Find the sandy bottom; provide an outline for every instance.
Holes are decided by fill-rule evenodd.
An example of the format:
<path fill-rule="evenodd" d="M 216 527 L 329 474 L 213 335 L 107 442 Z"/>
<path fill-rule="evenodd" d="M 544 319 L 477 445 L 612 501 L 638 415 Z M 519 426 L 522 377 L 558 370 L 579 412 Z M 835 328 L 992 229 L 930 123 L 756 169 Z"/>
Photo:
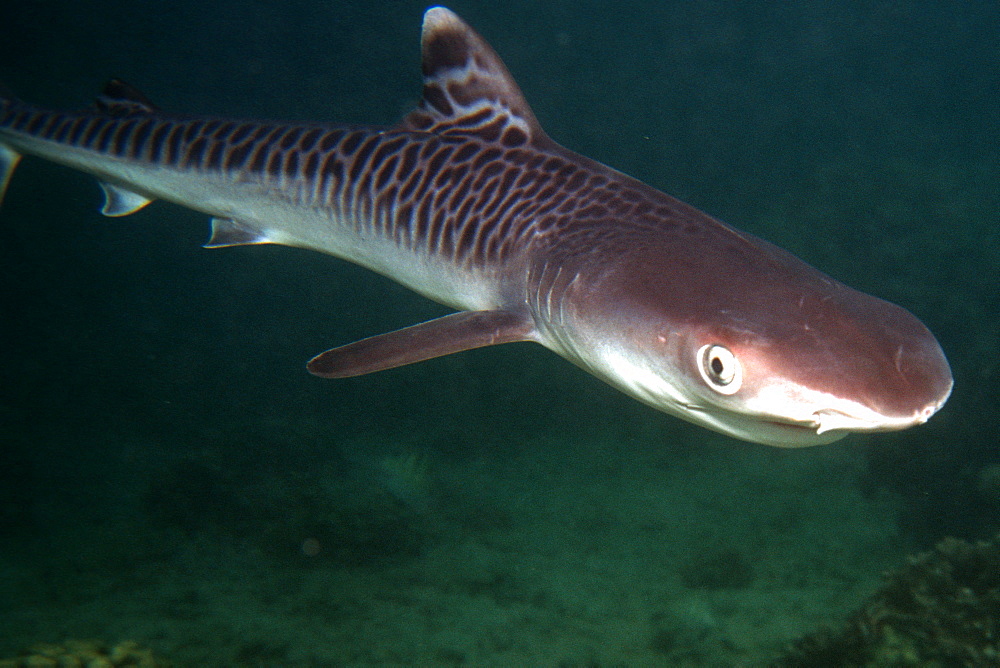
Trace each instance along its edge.
<path fill-rule="evenodd" d="M 157 458 L 131 457 L 131 477 L 80 484 L 76 505 L 68 493 L 35 509 L 39 525 L 33 535 L 7 544 L 0 565 L 5 602 L 0 611 L 0 656 L 10 655 L 33 642 L 95 637 L 110 641 L 134 639 L 181 665 L 535 665 L 539 666 L 766 665 L 790 640 L 825 623 L 834 623 L 876 588 L 880 572 L 903 560 L 904 548 L 898 544 L 895 499 L 862 494 L 862 454 L 856 442 L 794 452 L 717 442 L 693 449 L 598 438 L 585 444 L 554 439 L 518 444 L 504 452 L 458 458 L 385 436 L 336 446 L 328 460 L 235 470 L 212 452 L 166 466 Z"/>

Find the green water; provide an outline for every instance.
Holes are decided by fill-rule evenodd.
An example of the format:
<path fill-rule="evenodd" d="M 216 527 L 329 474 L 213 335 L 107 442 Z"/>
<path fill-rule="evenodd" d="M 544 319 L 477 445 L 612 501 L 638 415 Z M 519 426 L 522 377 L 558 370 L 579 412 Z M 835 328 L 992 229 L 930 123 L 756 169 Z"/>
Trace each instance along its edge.
<path fill-rule="evenodd" d="M 91 178 L 27 158 L 14 176 L 0 218 L 0 659 L 32 644 L 74 638 L 133 639 L 181 665 L 762 665 L 793 638 L 843 617 L 877 587 L 879 573 L 945 536 L 982 537 L 1000 530 L 1000 501 L 976 492 L 976 475 L 1000 459 L 993 427 L 1000 332 L 996 295 L 1000 201 L 995 3 L 512 2 L 452 4 L 503 56 L 549 134 L 566 146 L 600 160 L 788 249 L 839 280 L 909 308 L 936 333 L 952 363 L 957 386 L 950 402 L 928 425 L 898 434 L 853 438 L 819 449 L 782 451 L 737 442 L 651 411 L 537 346 L 520 344 L 476 351 L 357 379 L 324 382 L 305 373 L 305 360 L 328 347 L 441 315 L 445 310 L 377 276 L 322 255 L 281 247 L 204 250 L 206 217 L 162 202 L 122 220 L 98 215 L 99 192 Z M 417 102 L 421 3 L 182 3 L 28 3 L 0 10 L 0 80 L 27 100 L 57 107 L 83 107 L 111 75 L 132 82 L 166 110 L 203 114 L 388 124 Z"/>

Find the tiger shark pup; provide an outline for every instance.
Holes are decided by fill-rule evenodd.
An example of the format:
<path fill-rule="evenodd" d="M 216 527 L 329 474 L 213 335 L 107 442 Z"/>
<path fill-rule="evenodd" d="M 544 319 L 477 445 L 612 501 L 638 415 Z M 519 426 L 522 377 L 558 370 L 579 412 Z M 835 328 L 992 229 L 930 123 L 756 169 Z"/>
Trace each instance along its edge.
<path fill-rule="evenodd" d="M 636 180 L 560 146 L 546 135 L 501 60 L 486 42 L 450 10 L 434 6 L 424 16 L 422 44 L 424 85 L 420 106 L 392 128 L 237 121 L 161 114 L 144 96 L 120 81 L 111 82 L 92 110 L 73 113 L 44 110 L 13 99 L 0 100 L 0 186 L 5 186 L 22 153 L 34 155 L 96 175 L 105 191 L 104 215 L 132 214 L 154 199 L 168 200 L 213 216 L 208 248 L 272 242 L 317 250 L 365 266 L 460 312 L 328 350 L 308 362 L 310 372 L 332 379 L 363 374 L 479 347 L 515 341 L 536 341 L 628 394 L 663 411 L 736 438 L 778 446 L 802 446 L 832 442 L 851 432 L 895 431 L 925 422 L 945 403 L 953 384 L 949 366 L 934 336 L 907 310 L 844 286 L 769 243 L 728 226 Z"/>

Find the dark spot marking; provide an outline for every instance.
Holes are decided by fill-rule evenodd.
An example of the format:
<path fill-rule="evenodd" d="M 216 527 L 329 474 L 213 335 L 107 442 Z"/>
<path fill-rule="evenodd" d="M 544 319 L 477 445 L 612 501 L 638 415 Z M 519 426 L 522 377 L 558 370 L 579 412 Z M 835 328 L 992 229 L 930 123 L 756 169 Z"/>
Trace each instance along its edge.
<path fill-rule="evenodd" d="M 119 126 L 115 132 L 112 141 L 111 150 L 114 155 L 121 156 L 125 155 L 128 144 L 131 138 L 131 133 L 138 121 L 134 118 L 119 123 Z"/>
<path fill-rule="evenodd" d="M 378 169 L 379 165 L 386 161 L 389 156 L 393 156 L 394 164 L 398 159 L 395 155 L 399 150 L 407 141 L 405 137 L 395 137 L 387 141 L 383 142 L 377 149 L 372 156 L 371 161 L 372 169 Z"/>
<path fill-rule="evenodd" d="M 642 201 L 637 203 L 633 209 L 633 215 L 642 216 L 647 215 L 653 211 L 653 206 L 647 201 Z"/>
<path fill-rule="evenodd" d="M 518 147 L 528 142 L 528 136 L 521 128 L 514 126 L 509 126 L 504 130 L 500 140 L 502 145 L 509 147 Z"/>
<path fill-rule="evenodd" d="M 43 138 L 50 139 L 54 133 L 54 131 L 58 128 L 65 118 L 65 116 L 61 113 L 53 113 L 49 115 L 45 126 L 41 129 L 40 134 Z"/>
<path fill-rule="evenodd" d="M 459 257 L 468 257 L 472 251 L 475 242 L 476 230 L 477 229 L 488 224 L 487 222 L 476 219 L 475 221 L 469 220 L 462 226 L 455 249 L 456 252 Z M 471 224 L 474 222 L 479 224 Z"/>
<path fill-rule="evenodd" d="M 519 172 L 515 183 L 516 187 L 523 187 L 533 183 L 544 183 L 549 181 L 550 177 L 530 168 L 522 168 Z"/>
<path fill-rule="evenodd" d="M 425 84 L 423 88 L 423 101 L 425 105 L 432 107 L 441 115 L 445 117 L 452 117 L 454 110 L 447 96 L 439 85 L 433 84 Z"/>
<path fill-rule="evenodd" d="M 432 197 L 424 197 L 420 199 L 416 213 L 414 231 L 417 238 L 422 239 L 426 238 L 427 227 L 432 212 L 431 208 L 432 204 Z"/>
<path fill-rule="evenodd" d="M 256 142 L 263 140 L 268 140 L 277 130 L 277 128 L 273 126 L 261 125 L 249 125 L 250 131 L 246 139 L 247 141 Z"/>
<path fill-rule="evenodd" d="M 459 163 L 465 162 L 471 159 L 479 150 L 478 144 L 471 142 L 465 142 L 458 148 L 453 157 L 453 161 Z"/>
<path fill-rule="evenodd" d="M 284 162 L 284 166 L 285 174 L 293 178 L 297 173 L 300 162 L 300 154 L 298 150 L 292 150 L 287 155 Z"/>
<path fill-rule="evenodd" d="M 84 117 L 78 117 L 73 122 L 68 136 L 66 140 L 69 144 L 76 145 L 81 138 L 85 130 L 89 125 L 91 121 Z"/>
<path fill-rule="evenodd" d="M 547 201 L 559 192 L 557 187 L 553 185 L 549 185 L 540 191 L 537 195 L 536 199 L 540 201 Z"/>
<path fill-rule="evenodd" d="M 204 121 L 192 121 L 187 123 L 183 134 L 183 138 L 184 142 L 191 142 L 200 134 L 201 130 L 204 125 Z"/>
<path fill-rule="evenodd" d="M 224 168 L 228 170 L 237 170 L 243 167 L 253 145 L 248 143 L 237 146 L 231 147 L 228 151 L 224 160 Z"/>
<path fill-rule="evenodd" d="M 109 121 L 105 121 L 105 122 L 95 138 L 92 148 L 97 151 L 103 153 L 107 151 L 109 145 L 110 145 L 113 133 L 117 126 L 117 122 Z"/>
<path fill-rule="evenodd" d="M 24 128 L 24 132 L 30 134 L 36 134 L 43 123 L 48 118 L 48 114 L 39 113 L 35 113 L 30 116 L 30 120 Z"/>
<path fill-rule="evenodd" d="M 435 212 L 428 231 L 429 239 L 429 246 L 439 251 L 441 250 L 442 239 L 444 230 L 447 220 L 447 211 L 442 208 L 438 208 Z"/>
<path fill-rule="evenodd" d="M 544 182 L 540 180 L 533 181 L 521 189 L 521 200 L 529 200 L 535 198 L 544 184 Z M 549 187 L 555 189 L 554 185 Z"/>
<path fill-rule="evenodd" d="M 186 147 L 186 154 L 184 158 L 184 165 L 190 167 L 201 166 L 207 147 L 207 140 L 203 137 L 198 137 Z"/>
<path fill-rule="evenodd" d="M 430 159 L 427 166 L 428 175 L 435 175 L 438 171 L 442 169 L 445 164 L 454 150 L 451 146 L 441 146 Z"/>
<path fill-rule="evenodd" d="M 271 150 L 269 154 L 266 165 L 266 171 L 272 176 L 276 176 L 280 174 L 282 166 L 282 153 L 276 150 Z"/>
<path fill-rule="evenodd" d="M 136 158 L 145 152 L 145 147 L 147 146 L 152 129 L 155 123 L 151 118 L 145 117 L 135 127 L 130 142 L 130 157 Z"/>
<path fill-rule="evenodd" d="M 565 176 L 561 172 L 567 165 L 560 159 L 556 157 L 548 157 L 541 166 L 541 169 L 547 172 L 561 176 Z"/>
<path fill-rule="evenodd" d="M 425 54 L 423 61 L 423 72 L 424 76 L 430 76 L 441 70 L 461 67 L 465 65 L 469 55 L 469 44 L 463 31 L 456 29 L 443 27 L 434 33 L 424 46 Z"/>
<path fill-rule="evenodd" d="M 599 204 L 591 204 L 578 210 L 578 216 L 585 218 L 592 218 L 597 219 L 605 217 L 607 215 L 608 211 L 606 207 Z"/>
<path fill-rule="evenodd" d="M 460 225 L 462 229 L 470 229 L 474 231 L 481 229 L 481 221 L 472 215 L 472 209 L 475 204 L 474 200 L 467 199 L 456 209 L 455 219 Z"/>
<path fill-rule="evenodd" d="M 499 162 L 494 162 L 487 165 L 478 171 L 478 175 L 475 182 L 475 186 L 477 189 L 482 187 L 484 183 L 490 181 L 504 171 L 504 165 Z"/>
<path fill-rule="evenodd" d="M 228 141 L 230 136 L 237 127 L 237 123 L 231 122 L 223 122 L 217 130 L 213 133 L 213 137 L 221 141 Z"/>
<path fill-rule="evenodd" d="M 563 215 L 567 214 L 573 211 L 577 208 L 578 204 L 578 200 L 575 198 L 568 198 L 560 204 L 556 210 L 556 213 Z"/>
<path fill-rule="evenodd" d="M 229 138 L 230 142 L 235 144 L 243 141 L 249 136 L 253 129 L 252 125 L 244 123 L 237 126 L 235 130 Z"/>
<path fill-rule="evenodd" d="M 324 163 L 322 171 L 325 178 L 329 178 L 332 183 L 331 195 L 342 192 L 344 181 L 344 163 L 340 160 L 331 155 Z M 330 158 L 334 158 L 331 162 Z"/>
<path fill-rule="evenodd" d="M 282 150 L 290 150 L 298 141 L 303 132 L 303 128 L 299 127 L 294 127 L 285 131 L 278 144 Z"/>
<path fill-rule="evenodd" d="M 503 153 L 500 149 L 492 147 L 483 151 L 477 156 L 473 162 L 473 168 L 477 170 L 483 169 L 484 166 L 490 164 L 495 164 L 501 157 Z"/>
<path fill-rule="evenodd" d="M 326 175 L 333 175 L 333 167 L 339 162 L 337 154 L 333 153 L 328 153 L 324 158 L 320 169 L 320 173 Z"/>
<path fill-rule="evenodd" d="M 314 151 L 308 153 L 306 159 L 303 170 L 304 175 L 309 178 L 316 178 L 320 176 L 317 170 L 319 163 L 320 155 Z"/>
<path fill-rule="evenodd" d="M 450 182 L 451 184 L 450 189 L 452 193 L 451 201 L 455 201 L 456 193 L 461 185 L 464 184 L 463 190 L 467 192 L 469 187 L 468 183 L 472 178 L 468 178 L 469 168 L 467 165 L 460 165 L 450 170 Z"/>
<path fill-rule="evenodd" d="M 405 119 L 406 126 L 411 129 L 421 131 L 427 131 L 433 124 L 433 120 L 428 112 L 423 109 L 418 109 L 411 112 Z"/>
<path fill-rule="evenodd" d="M 156 162 L 160 160 L 163 149 L 165 137 L 171 127 L 169 123 L 157 122 L 152 132 L 150 138 L 150 160 Z"/>
<path fill-rule="evenodd" d="M 379 136 L 371 136 L 359 147 L 350 168 L 348 175 L 349 180 L 353 182 L 357 181 L 367 166 L 369 158 L 373 155 L 380 142 Z"/>
<path fill-rule="evenodd" d="M 432 187 L 436 189 L 440 189 L 446 186 L 451 178 L 453 172 L 453 168 L 449 166 L 439 171 L 433 181 Z"/>
<path fill-rule="evenodd" d="M 454 119 L 453 123 L 455 127 L 474 129 L 482 127 L 481 125 L 493 116 L 493 110 L 489 108 L 485 108 L 471 114 Z M 474 102 L 476 99 L 470 99 L 469 102 Z"/>
<path fill-rule="evenodd" d="M 478 194 L 478 199 L 482 202 L 487 202 L 491 199 L 498 187 L 498 181 L 492 179 Z M 478 180 L 475 185 L 475 189 L 478 189 Z"/>
<path fill-rule="evenodd" d="M 475 134 L 486 142 L 494 142 L 498 140 L 501 134 L 504 124 L 504 120 L 501 116 L 494 120 L 476 129 Z"/>
<path fill-rule="evenodd" d="M 413 170 L 417 162 L 418 153 L 420 149 L 419 145 L 412 144 L 405 147 L 402 153 L 402 158 L 399 169 L 400 175 L 404 177 L 408 176 Z"/>
<path fill-rule="evenodd" d="M 504 154 L 504 161 L 519 167 L 525 168 L 531 160 L 532 154 L 524 150 L 515 148 L 507 151 Z"/>
<path fill-rule="evenodd" d="M 452 198 L 453 202 L 470 202 L 474 200 L 470 195 L 472 179 L 470 178 L 461 178 L 453 189 Z"/>
<path fill-rule="evenodd" d="M 255 130 L 250 144 L 253 148 L 248 169 L 253 172 L 262 173 L 267 169 L 267 161 L 273 149 L 274 138 L 276 134 L 277 128 L 262 126 Z"/>
<path fill-rule="evenodd" d="M 342 131 L 327 131 L 322 137 L 319 144 L 319 150 L 326 152 L 332 150 L 343 137 L 345 133 Z"/>
<path fill-rule="evenodd" d="M 28 112 L 24 111 L 18 111 L 13 113 L 8 123 L 10 128 L 18 131 L 22 130 L 24 125 L 27 121 L 28 117 Z"/>
<path fill-rule="evenodd" d="M 206 122 L 200 134 L 207 137 L 213 135 L 218 129 L 222 125 L 222 121 L 218 120 L 213 120 Z"/>
<path fill-rule="evenodd" d="M 340 151 L 346 156 L 349 156 L 354 153 L 365 137 L 364 133 L 356 131 L 347 135 L 340 147 Z"/>
<path fill-rule="evenodd" d="M 310 151 L 314 147 L 322 132 L 321 128 L 310 128 L 300 137 L 299 144 L 300 150 L 305 153 Z"/>
<path fill-rule="evenodd" d="M 178 164 L 181 158 L 181 148 L 184 133 L 182 125 L 173 124 L 167 139 L 167 143 L 166 164 Z"/>
<path fill-rule="evenodd" d="M 94 117 L 89 120 L 84 133 L 81 139 L 81 145 L 88 147 L 92 147 L 101 129 L 103 129 L 109 121 L 107 119 Z"/>
<path fill-rule="evenodd" d="M 376 191 L 382 190 L 390 181 L 394 174 L 399 161 L 399 156 L 392 156 L 379 168 L 376 174 L 376 179 L 374 185 Z"/>
<path fill-rule="evenodd" d="M 223 161 L 225 144 L 220 141 L 212 141 L 211 146 L 208 152 L 205 164 L 205 168 L 211 170 L 218 170 L 222 167 Z"/>
<path fill-rule="evenodd" d="M 626 189 L 621 192 L 620 196 L 623 201 L 630 203 L 634 203 L 638 202 L 643 199 L 643 196 L 638 192 L 632 189 Z"/>
<path fill-rule="evenodd" d="M 399 194 L 401 200 L 409 200 L 417 187 L 423 180 L 426 174 L 422 169 L 417 169 L 401 175 L 405 179 Z"/>
<path fill-rule="evenodd" d="M 76 120 L 67 118 L 62 123 L 58 129 L 53 134 L 53 140 L 60 143 L 64 143 L 70 130 L 75 127 Z"/>
<path fill-rule="evenodd" d="M 572 174 L 567 181 L 564 187 L 567 192 L 574 192 L 582 188 L 587 183 L 587 174 L 581 170 Z"/>

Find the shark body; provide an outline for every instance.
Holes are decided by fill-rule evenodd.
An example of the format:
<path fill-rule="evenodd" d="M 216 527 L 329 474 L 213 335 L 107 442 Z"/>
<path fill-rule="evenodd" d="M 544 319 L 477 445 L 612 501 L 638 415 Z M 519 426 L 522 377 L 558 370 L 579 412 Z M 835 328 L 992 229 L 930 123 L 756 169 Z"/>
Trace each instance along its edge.
<path fill-rule="evenodd" d="M 94 174 L 105 189 L 105 215 L 127 215 L 160 198 L 212 215 L 211 247 L 272 243 L 314 249 L 370 268 L 459 311 L 452 315 L 329 350 L 308 362 L 311 373 L 332 378 L 363 374 L 476 347 L 516 341 L 536 341 L 629 394 L 661 410 L 737 438 L 783 447 L 828 443 L 852 432 L 897 430 L 924 422 L 944 404 L 953 385 L 949 366 L 934 336 L 907 310 L 842 285 L 774 245 L 732 228 L 649 186 L 558 145 L 545 134 L 499 57 L 480 36 L 448 9 L 436 6 L 425 13 L 422 41 L 424 84 L 422 103 L 393 128 L 350 127 L 177 117 L 162 114 L 137 90 L 113 80 L 91 110 L 72 113 L 44 110 L 11 98 L 0 98 L 0 197 L 22 153 L 34 155 Z"/>

